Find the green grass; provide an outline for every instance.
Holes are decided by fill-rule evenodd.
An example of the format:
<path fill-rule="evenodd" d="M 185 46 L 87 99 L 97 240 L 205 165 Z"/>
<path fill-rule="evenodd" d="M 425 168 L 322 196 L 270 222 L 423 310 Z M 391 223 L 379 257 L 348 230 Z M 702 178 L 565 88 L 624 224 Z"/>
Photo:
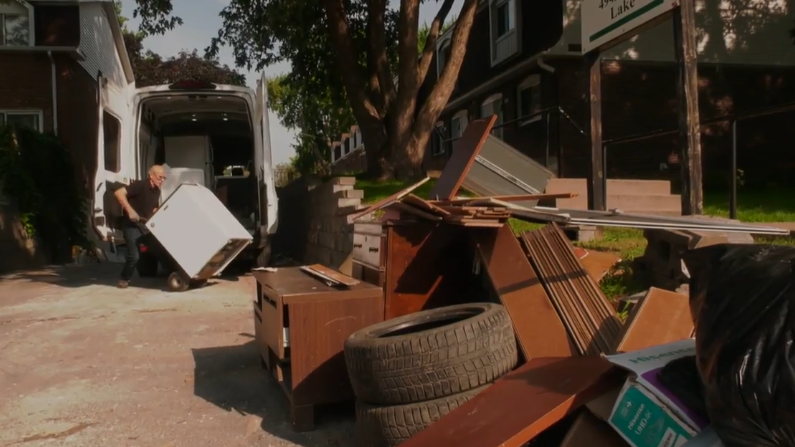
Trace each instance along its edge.
<path fill-rule="evenodd" d="M 795 222 L 795 189 L 787 187 L 780 188 L 752 189 L 739 189 L 738 194 L 738 219 L 745 222 Z M 704 214 L 723 217 L 729 217 L 729 193 L 722 193 L 706 192 L 704 199 Z"/>

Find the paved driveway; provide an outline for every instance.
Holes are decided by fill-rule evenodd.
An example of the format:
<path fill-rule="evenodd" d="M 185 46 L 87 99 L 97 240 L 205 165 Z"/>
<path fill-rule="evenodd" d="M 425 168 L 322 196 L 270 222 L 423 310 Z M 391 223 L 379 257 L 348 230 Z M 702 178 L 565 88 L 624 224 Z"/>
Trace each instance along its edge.
<path fill-rule="evenodd" d="M 173 294 L 160 290 L 165 279 L 140 281 L 124 291 L 113 287 L 119 268 L 117 263 L 55 269 L 0 278 L 0 446 L 170 447 L 287 446 L 353 446 L 353 412 L 349 405 L 321 410 L 316 432 L 293 434 L 286 417 L 286 400 L 275 383 L 261 370 L 254 345 L 251 307 L 253 280 L 250 276 L 223 278 L 202 289 Z"/>

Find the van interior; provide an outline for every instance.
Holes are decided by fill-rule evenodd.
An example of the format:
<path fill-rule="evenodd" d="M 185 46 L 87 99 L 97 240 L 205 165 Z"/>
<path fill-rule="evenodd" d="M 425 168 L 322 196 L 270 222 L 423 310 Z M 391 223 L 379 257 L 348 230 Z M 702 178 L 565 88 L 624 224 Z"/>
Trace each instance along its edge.
<path fill-rule="evenodd" d="M 216 193 L 219 198 L 247 229 L 254 231 L 258 197 L 254 157 L 255 143 L 252 122 L 252 114 L 246 101 L 241 97 L 220 92 L 197 93 L 191 92 L 174 92 L 165 94 L 159 94 L 142 100 L 141 122 L 139 127 L 140 165 L 142 179 L 150 165 L 157 164 L 167 164 L 171 170 L 164 186 L 164 195 L 169 193 L 182 181 L 202 181 L 204 185 Z M 184 176 L 179 173 L 188 170 L 190 175 Z"/>

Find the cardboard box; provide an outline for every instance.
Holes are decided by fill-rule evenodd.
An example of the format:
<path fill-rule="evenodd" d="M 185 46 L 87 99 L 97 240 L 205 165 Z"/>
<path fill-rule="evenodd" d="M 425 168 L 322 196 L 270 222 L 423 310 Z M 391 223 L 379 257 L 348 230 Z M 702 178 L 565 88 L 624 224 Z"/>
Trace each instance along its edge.
<path fill-rule="evenodd" d="M 631 374 L 621 391 L 608 421 L 613 428 L 628 442 L 635 447 L 680 447 L 708 425 L 707 421 L 689 408 L 658 380 L 658 374 L 667 363 L 675 359 L 695 354 L 695 342 L 692 338 L 641 350 L 607 357 L 614 364 L 628 370 Z"/>

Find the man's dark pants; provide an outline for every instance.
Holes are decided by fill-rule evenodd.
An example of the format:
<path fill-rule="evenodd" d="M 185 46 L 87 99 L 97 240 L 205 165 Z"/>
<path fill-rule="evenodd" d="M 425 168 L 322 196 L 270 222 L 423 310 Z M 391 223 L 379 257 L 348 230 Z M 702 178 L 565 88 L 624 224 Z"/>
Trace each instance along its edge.
<path fill-rule="evenodd" d="M 127 252 L 125 259 L 125 264 L 121 274 L 121 279 L 128 282 L 132 277 L 140 257 L 138 239 L 142 237 L 143 234 L 140 228 L 133 224 L 125 224 L 122 228 L 123 236 L 126 244 Z"/>

